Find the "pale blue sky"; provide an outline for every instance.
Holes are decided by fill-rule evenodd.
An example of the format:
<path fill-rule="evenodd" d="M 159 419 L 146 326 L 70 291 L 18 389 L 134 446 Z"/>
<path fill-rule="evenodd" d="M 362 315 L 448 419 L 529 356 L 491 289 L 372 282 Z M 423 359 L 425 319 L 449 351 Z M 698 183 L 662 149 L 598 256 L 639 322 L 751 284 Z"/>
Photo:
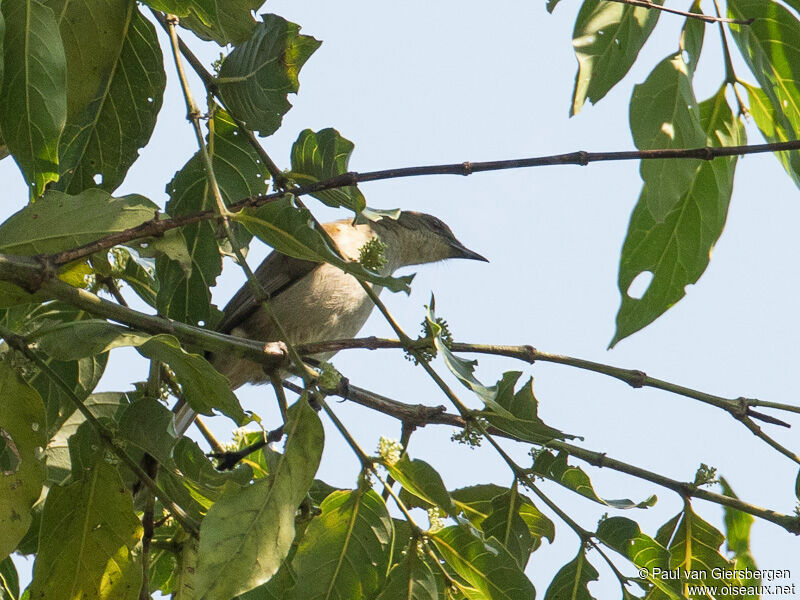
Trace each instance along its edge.
<path fill-rule="evenodd" d="M 636 162 L 540 168 L 460 177 L 448 176 L 377 182 L 361 186 L 371 207 L 423 210 L 443 218 L 466 245 L 490 258 L 490 264 L 461 261 L 419 268 L 411 296 L 383 294 L 386 302 L 408 332 L 416 334 L 432 289 L 436 292 L 438 314 L 446 318 L 457 341 L 518 344 L 646 371 L 650 375 L 720 395 L 797 403 L 795 373 L 800 359 L 796 228 L 800 218 L 800 194 L 771 155 L 749 156 L 739 162 L 728 222 L 707 272 L 678 305 L 649 327 L 607 352 L 619 299 L 616 283 L 619 252 L 641 183 Z M 596 107 L 586 106 L 577 118 L 568 119 L 576 63 L 569 43 L 578 3 L 563 1 L 552 16 L 544 11 L 544 1 L 477 4 L 450 1 L 392 4 L 358 1 L 346 3 L 273 1 L 265 8 L 297 23 L 324 43 L 300 73 L 301 86 L 281 129 L 264 143 L 277 165 L 287 168 L 290 145 L 303 128 L 335 127 L 356 145 L 350 168 L 362 171 L 400 166 L 524 157 L 580 150 L 633 150 L 627 119 L 631 90 L 661 58 L 676 50 L 682 18 L 664 14 L 632 73 Z M 656 390 L 635 390 L 616 380 L 556 365 L 533 365 L 483 357 L 478 375 L 489 384 L 506 370 L 519 369 L 534 375 L 541 416 L 551 425 L 585 437 L 584 446 L 680 480 L 691 480 L 700 461 L 718 468 L 743 500 L 791 514 L 797 466 L 768 448 L 724 412 Z M 118 193 L 137 192 L 163 204 L 165 184 L 196 148 L 192 131 L 183 119 L 183 101 L 168 62 L 169 89 L 154 137 Z M 447 404 L 430 380 L 396 351 L 349 351 L 332 361 L 353 383 L 410 403 Z M 449 443 L 450 428 L 431 426 L 413 434 L 409 452 L 437 466 L 450 488 L 486 481 L 509 484 L 512 476 L 490 448 L 472 450 Z M 607 511 L 637 519 L 649 535 L 681 509 L 681 500 L 669 491 L 613 472 L 584 466 L 602 497 L 641 499 L 657 492 L 659 504 L 644 512 Z M 760 568 L 796 568 L 790 583 L 800 584 L 799 541 L 772 524 L 756 522 L 752 536 L 753 552 Z M 545 509 L 557 525 L 556 542 L 535 552 L 527 570 L 541 598 L 555 571 L 577 553 L 578 538 Z M 397 423 L 347 403 L 333 405 L 364 447 L 374 450 L 380 435 L 399 437 Z M 327 444 L 319 476 L 335 485 L 353 487 L 358 467 L 354 457 L 326 422 Z M 709 27 L 695 91 L 701 100 L 716 92 L 723 74 L 715 28 Z M 541 487 L 585 528 L 592 530 L 605 509 L 547 482 Z M 145 377 L 144 362 L 122 351 L 102 382 L 103 389 L 118 389 Z M 5 215 L 21 208 L 26 196 L 16 167 L 8 159 L 0 164 L 0 177 L 6 193 Z M 273 396 L 269 387 L 240 389 L 241 401 L 271 422 Z M 220 307 L 244 280 L 236 266 L 229 263 L 213 294 Z M 618 598 L 616 581 L 597 555 L 591 555 L 602 581 L 589 587 L 598 598 Z M 721 508 L 696 500 L 694 511 L 720 528 Z M 391 336 L 391 331 L 376 313 L 361 333 Z M 798 449 L 796 430 L 765 429 L 791 448 Z M 214 46 L 192 44 L 209 61 L 219 53 Z M 231 425 L 220 417 L 213 426 L 223 438 Z M 253 247 L 249 260 L 254 267 L 265 250 Z M 453 383 L 463 399 L 477 407 L 469 392 Z M 760 134 L 748 124 L 750 142 L 761 143 Z M 323 220 L 335 215 L 308 202 Z M 522 461 L 527 448 L 513 452 Z"/>

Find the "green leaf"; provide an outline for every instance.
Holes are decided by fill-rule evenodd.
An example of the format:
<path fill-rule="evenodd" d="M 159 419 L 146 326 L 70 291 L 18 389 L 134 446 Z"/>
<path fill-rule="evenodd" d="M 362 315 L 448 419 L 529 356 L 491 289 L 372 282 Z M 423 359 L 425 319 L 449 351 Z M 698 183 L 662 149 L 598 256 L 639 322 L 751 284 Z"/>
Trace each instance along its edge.
<path fill-rule="evenodd" d="M 438 600 L 441 591 L 438 586 L 433 570 L 416 548 L 410 548 L 397 564 L 390 571 L 385 586 L 375 600 Z"/>
<path fill-rule="evenodd" d="M 750 114 L 764 137 L 770 143 L 793 141 L 800 138 L 797 129 L 776 109 L 762 89 L 748 84 L 743 83 L 748 92 Z M 775 152 L 776 156 L 796 185 L 800 186 L 800 150 Z"/>
<path fill-rule="evenodd" d="M 752 572 L 757 570 L 757 566 L 750 549 L 750 531 L 755 518 L 751 515 L 727 506 L 723 506 L 726 544 L 727 551 L 733 555 L 734 568 L 738 570 L 748 570 Z M 722 476 L 720 483 L 724 495 L 734 498 L 739 498 L 733 491 L 726 479 Z M 761 579 L 756 577 L 748 578 L 743 577 L 744 585 L 748 587 L 761 585 Z M 757 598 L 753 595 L 748 597 Z"/>
<path fill-rule="evenodd" d="M 7 557 L 0 562 L 0 600 L 18 600 L 20 591 L 19 588 L 19 577 L 11 557 Z M 2 32 L 0 32 L 1 37 Z"/>
<path fill-rule="evenodd" d="M 771 142 L 795 140 L 800 132 L 800 48 L 796 45 L 800 36 L 800 21 L 788 10 L 773 0 L 731 0 L 728 4 L 729 16 L 736 19 L 755 19 L 748 25 L 730 24 L 729 29 L 745 60 L 761 87 L 760 94 L 755 87 L 747 86 L 754 118 L 765 138 Z M 800 151 L 778 153 L 779 159 L 796 184 L 800 186 Z"/>
<path fill-rule="evenodd" d="M 532 468 L 532 472 L 560 484 L 569 489 L 595 502 L 618 509 L 649 508 L 656 503 L 657 497 L 653 495 L 643 501 L 637 503 L 629 499 L 606 500 L 599 497 L 594 490 L 591 481 L 584 471 L 578 467 L 567 464 L 568 454 L 564 452 L 555 455 L 548 450 L 543 450 L 537 454 Z"/>
<path fill-rule="evenodd" d="M 317 262 L 327 262 L 359 278 L 394 291 L 410 292 L 409 285 L 414 276 L 385 277 L 365 268 L 361 264 L 344 260 L 328 245 L 323 237 L 314 227 L 309 210 L 295 208 L 288 199 L 281 199 L 256 208 L 245 208 L 234 214 L 232 218 L 243 225 L 253 234 L 279 252 L 297 258 Z"/>
<path fill-rule="evenodd" d="M 510 434 L 521 440 L 536 443 L 541 443 L 556 439 L 574 439 L 576 436 L 563 433 L 559 430 L 548 426 L 538 417 L 538 402 L 533 393 L 533 377 L 515 393 L 513 389 L 522 373 L 517 370 L 504 373 L 500 381 L 493 387 L 497 392 L 495 400 L 491 403 L 487 403 L 487 409 L 478 414 L 487 419 L 490 424 L 505 432 Z"/>
<path fill-rule="evenodd" d="M 71 42 L 67 44 L 68 120 L 59 144 L 60 176 L 55 188 L 75 194 L 92 187 L 99 187 L 110 192 L 121 184 L 128 170 L 150 138 L 161 106 L 166 82 L 161 51 L 153 24 L 141 15 L 135 2 L 128 0 L 79 1 L 49 0 L 59 16 L 62 36 Z"/>
<path fill-rule="evenodd" d="M 28 385 L 10 365 L 7 359 L 0 362 L 0 448 L 0 556 L 6 557 L 22 539 L 32 522 L 31 508 L 40 496 L 46 470 L 40 456 L 47 442 L 44 405 L 38 393 Z"/>
<path fill-rule="evenodd" d="M 340 135 L 335 129 L 327 128 L 314 133 L 311 129 L 303 130 L 292 147 L 291 156 L 292 172 L 288 175 L 300 185 L 304 186 L 334 177 L 349 171 L 349 160 L 355 145 Z M 311 195 L 329 206 L 336 207 L 344 206 L 358 213 L 366 208 L 366 201 L 363 195 L 355 185 L 312 193 Z"/>
<path fill-rule="evenodd" d="M 303 65 L 321 43 L 313 37 L 299 34 L 300 27 L 276 15 L 264 14 L 262 22 L 257 24 L 248 40 L 238 45 L 225 59 L 220 69 L 218 81 L 218 90 L 225 105 L 232 114 L 245 123 L 248 129 L 257 130 L 261 136 L 271 135 L 279 128 L 284 114 L 292 107 L 287 98 L 288 93 L 297 93 L 299 86 L 298 74 Z"/>
<path fill-rule="evenodd" d="M 152 271 L 142 264 L 139 259 L 129 252 L 127 249 L 119 248 L 119 251 L 123 253 L 128 257 L 122 270 L 118 275 L 124 282 L 128 283 L 133 291 L 143 300 L 149 305 L 155 307 L 157 300 L 158 283 L 153 276 Z M 185 243 L 182 248 L 185 250 Z"/>
<path fill-rule="evenodd" d="M 435 348 L 444 361 L 449 370 L 456 376 L 463 385 L 477 394 L 488 407 L 497 408 L 502 413 L 502 409 L 495 402 L 498 393 L 497 386 L 487 387 L 477 380 L 473 373 L 478 361 L 463 359 L 453 354 L 442 339 L 442 327 L 436 322 L 435 307 L 435 299 L 432 294 L 430 303 L 427 308 L 426 323 L 432 334 Z"/>
<path fill-rule="evenodd" d="M 46 184 L 58 180 L 58 142 L 65 124 L 67 107 L 66 94 L 66 59 L 56 20 L 52 10 L 37 0 L 3 0 L 2 11 L 5 22 L 5 33 L 3 47 L 5 65 L 0 96 L 0 125 L 5 143 L 14 157 L 34 198 L 42 194 Z"/>
<path fill-rule="evenodd" d="M 516 561 L 520 568 L 524 569 L 535 546 L 538 546 L 541 540 L 533 538 L 525 522 L 519 514 L 519 509 L 522 501 L 515 484 L 511 489 L 493 499 L 491 505 L 492 513 L 479 525 L 486 538 L 493 537 L 506 548 Z"/>
<path fill-rule="evenodd" d="M 213 368 L 203 356 L 184 351 L 176 338 L 164 334 L 153 336 L 137 333 L 129 329 L 100 320 L 88 320 L 58 325 L 36 333 L 32 338 L 44 353 L 59 360 L 70 360 L 104 353 L 118 347 L 133 346 L 141 354 L 147 358 L 167 363 L 174 372 L 189 405 L 198 413 L 212 415 L 212 409 L 218 409 L 239 424 L 245 422 L 246 416 L 229 386 L 227 379 Z"/>
<path fill-rule="evenodd" d="M 173 413 L 162 404 L 153 398 L 143 397 L 125 407 L 119 416 L 118 433 L 122 439 L 137 446 L 151 455 L 162 465 L 173 466 L 172 451 L 178 440 L 174 435 L 174 431 L 172 427 Z"/>
<path fill-rule="evenodd" d="M 700 162 L 696 167 L 689 185 L 673 208 L 659 220 L 647 200 L 648 193 L 645 188 L 632 214 L 626 239 L 622 249 L 618 284 L 622 298 L 617 318 L 617 328 L 611 346 L 656 319 L 684 296 L 686 286 L 697 282 L 707 267 L 711 252 L 725 225 L 737 160 L 737 156 Z M 718 93 L 699 105 L 701 125 L 709 146 L 720 147 L 746 144 L 746 136 L 743 124 L 735 116 L 727 104 L 724 85 Z M 635 278 L 645 272 L 653 273 L 652 281 L 641 298 L 633 298 L 628 291 Z"/>
<path fill-rule="evenodd" d="M 144 4 L 166 13 L 174 14 L 180 17 L 180 25 L 192 31 L 203 40 L 212 40 L 223 46 L 229 44 L 238 44 L 248 39 L 256 23 L 250 12 L 256 10 L 263 4 L 263 0 L 227 0 L 223 2 L 216 0 L 144 0 Z"/>
<path fill-rule="evenodd" d="M 298 582 L 287 597 L 298 600 L 314 600 L 330 598 L 369 598 L 383 586 L 388 571 L 393 537 L 393 526 L 386 505 L 379 495 L 371 489 L 362 488 L 351 491 L 337 491 L 328 496 L 321 506 L 322 514 L 310 523 L 301 541 L 293 562 Z"/>
<path fill-rule="evenodd" d="M 404 489 L 430 504 L 437 506 L 453 517 L 457 517 L 457 511 L 438 472 L 428 463 L 419 459 L 411 460 L 407 455 L 403 455 L 399 461 L 393 464 L 384 463 L 384 465 L 395 480 L 401 484 Z"/>
<path fill-rule="evenodd" d="M 448 566 L 486 598 L 492 600 L 529 600 L 535 597 L 535 591 L 531 583 L 519 568 L 513 557 L 506 549 L 495 542 L 482 540 L 477 533 L 464 526 L 451 526 L 430 535 L 430 539 Z"/>
<path fill-rule="evenodd" d="M 712 577 L 712 570 L 718 569 L 730 571 L 734 566 L 718 552 L 724 538 L 723 534 L 695 514 L 687 503 L 682 511 L 658 530 L 655 540 L 670 551 L 670 569 L 677 569 L 681 576 L 681 584 L 720 586 L 743 586 L 743 581 L 737 577 Z M 740 598 L 739 594 L 730 597 Z M 687 573 L 690 577 L 686 578 Z"/>
<path fill-rule="evenodd" d="M 657 574 L 667 573 L 670 569 L 670 553 L 665 547 L 642 532 L 636 522 L 630 519 L 622 517 L 611 517 L 601 521 L 597 530 L 598 539 L 630 560 L 641 569 L 640 573 L 646 574 L 646 579 L 665 597 L 675 600 L 682 598 L 680 587 L 673 579 L 662 577 Z"/>
<path fill-rule="evenodd" d="M 578 64 L 570 116 L 577 114 L 587 99 L 595 104 L 606 95 L 609 90 L 625 76 L 658 21 L 660 11 L 647 8 L 599 0 L 586 0 L 582 5 L 577 17 L 573 33 L 573 44 Z M 653 4 L 662 4 L 663 0 L 659 0 Z M 552 13 L 552 7 L 548 3 L 548 10 Z"/>
<path fill-rule="evenodd" d="M 210 287 L 214 285 L 221 270 L 221 258 L 216 236 L 215 225 L 208 221 L 182 227 L 191 262 L 190 275 L 180 264 L 162 257 L 156 260 L 156 279 L 158 283 L 158 313 L 192 324 L 203 322 L 211 328 L 219 318 L 219 312 L 211 303 Z M 219 188 L 225 202 L 229 204 L 265 192 L 268 173 L 258 156 L 227 113 L 216 107 L 213 118 L 210 122 L 207 146 Z M 182 168 L 166 187 L 170 197 L 166 207 L 169 214 L 175 216 L 215 209 L 215 201 L 207 177 L 201 154 L 197 152 Z M 244 238 L 239 241 L 245 245 L 250 239 Z"/>
<path fill-rule="evenodd" d="M 250 486 L 223 494 L 211 508 L 202 523 L 195 589 L 197 599 L 230 598 L 264 583 L 277 571 L 288 553 L 295 535 L 295 515 L 298 507 L 306 495 L 319 465 L 324 441 L 322 425 L 316 413 L 309 405 L 304 396 L 292 408 L 289 422 L 285 428 L 288 434 L 285 451 L 269 478 L 258 479 Z"/>
<path fill-rule="evenodd" d="M 598 579 L 599 573 L 587 559 L 584 548 L 582 545 L 577 555 L 573 560 L 562 567 L 554 577 L 545 595 L 545 600 L 595 600 L 587 588 L 589 583 Z"/>
<path fill-rule="evenodd" d="M 159 209 L 154 203 L 140 195 L 130 195 L 115 199 L 103 190 L 92 189 L 73 196 L 57 191 L 47 191 L 42 198 L 17 212 L 0 225 L 0 252 L 23 255 L 53 253 L 83 245 L 104 236 L 134 227 L 154 218 Z"/>
<path fill-rule="evenodd" d="M 134 600 L 138 598 L 142 574 L 140 555 L 134 551 L 142 536 L 142 527 L 133 510 L 132 498 L 115 468 L 99 458 L 82 478 L 64 487 L 56 485 L 50 489 L 45 504 L 38 555 L 34 567 L 31 597 L 53 600 L 80 598 L 84 600 Z"/>

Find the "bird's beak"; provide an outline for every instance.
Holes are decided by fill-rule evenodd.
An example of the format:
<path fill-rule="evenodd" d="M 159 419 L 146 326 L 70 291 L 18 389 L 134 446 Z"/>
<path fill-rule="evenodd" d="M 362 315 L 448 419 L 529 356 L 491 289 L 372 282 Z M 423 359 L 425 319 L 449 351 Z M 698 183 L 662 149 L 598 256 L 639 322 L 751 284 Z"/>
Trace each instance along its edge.
<path fill-rule="evenodd" d="M 459 258 L 472 260 L 476 260 L 484 262 L 489 262 L 489 260 L 483 256 L 471 250 L 460 244 L 454 244 L 453 247 L 456 253 L 452 258 Z"/>

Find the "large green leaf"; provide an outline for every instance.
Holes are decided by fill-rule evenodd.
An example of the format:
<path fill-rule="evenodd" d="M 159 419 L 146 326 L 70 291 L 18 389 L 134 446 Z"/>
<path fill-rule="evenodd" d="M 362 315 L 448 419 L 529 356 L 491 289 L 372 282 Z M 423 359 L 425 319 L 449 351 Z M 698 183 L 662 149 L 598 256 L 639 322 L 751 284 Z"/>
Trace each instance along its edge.
<path fill-rule="evenodd" d="M 582 469 L 568 464 L 568 454 L 561 452 L 556 456 L 548 450 L 542 450 L 536 456 L 532 469 L 533 473 L 554 481 L 575 492 L 598 503 L 618 509 L 645 508 L 653 506 L 657 499 L 654 494 L 643 501 L 637 503 L 629 499 L 622 499 L 608 500 L 599 497 L 594 490 L 590 479 Z"/>
<path fill-rule="evenodd" d="M 138 598 L 142 575 L 140 555 L 134 551 L 142 536 L 142 527 L 134 512 L 131 494 L 125 487 L 116 469 L 101 458 L 94 462 L 81 478 L 66 486 L 52 486 L 45 501 L 38 555 L 34 567 L 31 597 L 52 600 L 134 600 Z"/>
<path fill-rule="evenodd" d="M 481 539 L 479 532 L 472 530 L 467 526 L 457 526 L 448 527 L 430 535 L 430 539 L 444 560 L 446 565 L 484 597 L 490 600 L 529 600 L 535 597 L 535 591 L 533 586 L 523 573 L 512 556 L 506 549 L 495 542 Z"/>
<path fill-rule="evenodd" d="M 670 553 L 665 547 L 642 532 L 636 522 L 630 519 L 622 517 L 611 517 L 601 521 L 597 530 L 598 539 L 630 560 L 635 565 L 641 569 L 640 574 L 645 575 L 646 580 L 658 590 L 656 597 L 668 598 L 675 600 L 682 598 L 679 584 L 675 580 L 659 576 L 670 571 Z"/>
<path fill-rule="evenodd" d="M 385 277 L 363 267 L 360 263 L 345 261 L 331 248 L 313 224 L 310 211 L 297 208 L 286 198 L 265 204 L 258 208 L 245 208 L 233 215 L 233 219 L 244 226 L 254 235 L 280 252 L 293 257 L 316 262 L 328 262 L 359 278 L 394 291 L 410 291 L 409 285 L 414 276 Z"/>
<path fill-rule="evenodd" d="M 28 385 L 10 365 L 7 359 L 0 362 L 0 557 L 4 558 L 14 550 L 27 531 L 32 521 L 31 508 L 40 495 L 45 475 L 45 468 L 40 454 L 47 441 L 44 405 L 38 393 Z"/>
<path fill-rule="evenodd" d="M 68 100 L 68 117 L 59 148 L 61 175 L 55 188 L 74 193 L 96 186 L 111 192 L 120 185 L 128 169 L 138 157 L 139 151 L 150 139 L 162 101 L 166 80 L 161 52 L 153 25 L 141 15 L 135 2 L 128 0 L 78 1 L 48 0 L 59 15 L 62 36 L 67 40 Z"/>
<path fill-rule="evenodd" d="M 385 586 L 375 600 L 438 600 L 441 592 L 432 568 L 416 548 L 410 548 L 397 564 L 391 569 Z"/>
<path fill-rule="evenodd" d="M 573 44 L 578 64 L 570 116 L 577 114 L 587 99 L 594 104 L 604 97 L 609 90 L 625 76 L 658 21 L 660 11 L 644 7 L 600 0 L 586 0 L 582 5 L 577 17 L 573 33 Z M 659 0 L 653 4 L 662 4 L 664 0 Z"/>
<path fill-rule="evenodd" d="M 307 129 L 301 132 L 291 151 L 291 160 L 292 170 L 289 176 L 300 185 L 304 186 L 348 172 L 349 160 L 355 145 L 340 135 L 335 129 L 327 128 L 317 132 Z M 360 212 L 366 208 L 366 201 L 360 190 L 355 185 L 312 193 L 313 197 L 332 207 L 344 206 L 356 212 Z"/>
<path fill-rule="evenodd" d="M 711 252 L 725 225 L 737 160 L 737 156 L 719 158 L 696 165 L 688 186 L 670 211 L 659 219 L 648 200 L 647 184 L 631 216 L 627 236 L 621 253 L 618 285 L 622 299 L 617 316 L 617 326 L 612 345 L 650 323 L 667 310 L 684 296 L 686 286 L 697 282 L 708 265 Z M 746 144 L 746 135 L 743 125 L 727 104 L 724 85 L 718 93 L 699 105 L 700 122 L 709 146 L 719 147 Z M 645 272 L 653 273 L 652 281 L 641 298 L 633 298 L 628 291 L 635 278 Z"/>
<path fill-rule="evenodd" d="M 160 314 L 193 324 L 203 322 L 211 328 L 219 318 L 219 312 L 211 303 L 210 287 L 214 285 L 221 270 L 221 258 L 216 236 L 215 225 L 208 221 L 182 227 L 192 266 L 190 275 L 179 263 L 163 257 L 156 260 L 156 280 L 158 284 L 157 306 Z M 207 144 L 218 185 L 224 200 L 228 204 L 265 192 L 268 173 L 258 156 L 227 113 L 217 108 L 211 121 Z M 182 168 L 166 187 L 170 197 L 166 207 L 170 215 L 176 216 L 215 208 L 215 201 L 199 151 Z M 239 241 L 247 243 L 248 239 L 240 237 Z"/>
<path fill-rule="evenodd" d="M 727 506 L 723 506 L 726 544 L 726 549 L 732 556 L 736 570 L 749 570 L 752 574 L 758 569 L 750 548 L 750 535 L 754 517 L 749 514 Z M 727 496 L 738 498 L 725 478 L 721 477 L 720 482 L 723 493 Z M 743 577 L 743 584 L 748 587 L 753 587 L 761 584 L 761 579 L 754 575 L 750 577 Z M 754 600 L 757 595 L 751 596 Z"/>
<path fill-rule="evenodd" d="M 545 600 L 594 600 L 588 589 L 589 583 L 598 579 L 598 572 L 588 560 L 583 545 L 573 560 L 562 567 L 554 577 L 545 595 Z"/>
<path fill-rule="evenodd" d="M 797 139 L 800 132 L 800 48 L 796 42 L 800 37 L 800 21 L 788 10 L 774 0 L 732 0 L 728 2 L 728 14 L 735 19 L 754 19 L 749 25 L 730 24 L 732 35 L 747 63 L 761 87 L 762 95 L 749 86 L 751 108 L 760 130 L 769 141 L 784 141 Z M 780 153 L 778 157 L 795 182 L 800 186 L 800 150 L 789 153 Z"/>
<path fill-rule="evenodd" d="M 146 358 L 163 362 L 170 366 L 181 386 L 186 400 L 193 409 L 201 414 L 212 415 L 214 409 L 218 409 L 239 424 L 243 423 L 247 417 L 230 389 L 227 379 L 213 368 L 203 356 L 184 351 L 175 337 L 163 334 L 152 336 L 135 332 L 129 329 L 100 320 L 86 320 L 58 325 L 38 332 L 32 336 L 43 353 L 59 360 L 75 360 L 79 358 L 101 354 L 119 347 L 132 346 Z"/>
<path fill-rule="evenodd" d="M 232 114 L 245 123 L 248 129 L 256 130 L 263 136 L 272 135 L 280 126 L 283 116 L 292 107 L 287 98 L 288 93 L 297 93 L 299 86 L 298 74 L 303 65 L 321 43 L 313 37 L 299 34 L 300 27 L 276 15 L 265 14 L 254 30 L 250 39 L 238 45 L 225 59 L 220 69 L 218 81 L 218 90 L 227 108 Z"/>
<path fill-rule="evenodd" d="M 243 42 L 249 37 L 256 23 L 250 12 L 256 10 L 263 4 L 263 0 L 183 0 L 143 0 L 145 4 L 155 9 L 181 17 L 180 24 L 194 32 L 200 39 L 216 41 L 219 45 L 236 44 Z"/>
<path fill-rule="evenodd" d="M 38 201 L 21 209 L 0 225 L 0 252 L 25 255 L 44 253 L 52 253 L 76 247 L 96 240 L 103 236 L 134 227 L 152 219 L 159 210 L 158 206 L 142 196 L 136 195 L 114 198 L 103 190 L 91 189 L 74 196 L 57 191 L 49 191 Z"/>
<path fill-rule="evenodd" d="M 539 511 L 527 497 L 519 493 L 516 484 L 511 489 L 493 498 L 490 506 L 491 512 L 479 525 L 485 536 L 496 538 L 509 552 L 523 570 L 531 553 L 541 545 L 542 537 L 546 537 L 552 542 L 555 534 L 554 523 Z"/>
<path fill-rule="evenodd" d="M 397 463 L 384 464 L 392 477 L 402 485 L 404 489 L 430 504 L 437 506 L 453 517 L 457 517 L 457 511 L 438 472 L 428 463 L 419 459 L 411 460 L 405 453 Z"/>
<path fill-rule="evenodd" d="M 227 491 L 215 502 L 202 522 L 195 591 L 197 599 L 224 600 L 262 584 L 276 573 L 289 551 L 295 535 L 295 516 L 298 507 L 308 491 L 318 467 L 324 442 L 322 425 L 316 413 L 308 404 L 304 396 L 292 408 L 289 422 L 285 427 L 288 437 L 285 450 L 270 477 L 258 479 L 249 487 Z"/>
<path fill-rule="evenodd" d="M 393 526 L 386 505 L 379 495 L 371 489 L 361 488 L 353 491 L 342 490 L 332 493 L 321 505 L 322 514 L 314 519 L 308 527 L 292 562 L 298 582 L 288 596 L 292 600 L 315 600 L 335 598 L 369 598 L 382 587 L 388 573 L 393 536 Z"/>
<path fill-rule="evenodd" d="M 19 597 L 19 577 L 14 564 L 10 556 L 0 561 L 0 600 L 17 600 Z"/>
<path fill-rule="evenodd" d="M 56 20 L 52 10 L 37 0 L 2 0 L 2 11 L 5 22 L 5 33 L 3 46 L 4 70 L 0 99 L 0 127 L 5 142 L 20 168 L 34 198 L 42 194 L 46 184 L 58 180 L 58 142 L 66 121 L 67 102 L 66 59 Z"/>

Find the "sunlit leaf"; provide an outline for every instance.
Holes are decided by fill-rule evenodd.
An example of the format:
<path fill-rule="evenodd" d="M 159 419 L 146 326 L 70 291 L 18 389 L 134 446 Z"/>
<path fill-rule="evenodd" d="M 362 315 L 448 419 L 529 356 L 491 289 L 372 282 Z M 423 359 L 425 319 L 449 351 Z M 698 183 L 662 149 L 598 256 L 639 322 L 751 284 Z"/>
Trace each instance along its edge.
<path fill-rule="evenodd" d="M 399 482 L 406 490 L 429 503 L 442 509 L 451 516 L 455 517 L 457 513 L 456 509 L 438 472 L 428 463 L 419 459 L 411 460 L 408 455 L 404 455 L 397 463 L 384 465 L 395 480 Z"/>
<path fill-rule="evenodd" d="M 595 600 L 588 589 L 588 584 L 598 579 L 599 573 L 587 559 L 584 547 L 581 547 L 576 557 L 560 569 L 553 579 L 545 595 L 545 600 Z"/>
<path fill-rule="evenodd" d="M 215 41 L 222 46 L 229 44 L 237 44 L 246 40 L 250 35 L 256 23 L 250 12 L 257 9 L 263 4 L 262 0 L 227 0 L 223 3 L 216 0 L 144 0 L 143 3 L 157 10 L 181 17 L 180 25 L 190 30 L 202 39 Z"/>

